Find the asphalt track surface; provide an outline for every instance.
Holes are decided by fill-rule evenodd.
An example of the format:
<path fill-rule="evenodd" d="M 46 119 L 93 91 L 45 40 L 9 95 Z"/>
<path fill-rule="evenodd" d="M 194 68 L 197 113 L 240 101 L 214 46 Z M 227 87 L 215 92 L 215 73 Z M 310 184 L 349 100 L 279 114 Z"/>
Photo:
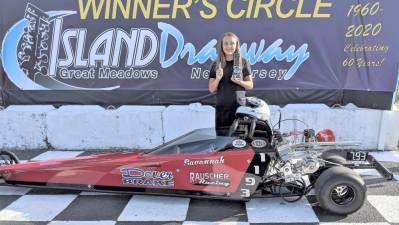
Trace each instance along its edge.
<path fill-rule="evenodd" d="M 310 195 L 295 203 L 288 203 L 279 198 L 269 199 L 255 199 L 248 202 L 232 202 L 228 201 L 133 195 L 100 193 L 44 189 L 35 189 L 16 187 L 10 187 L 0 184 L 0 225 L 25 225 L 29 224 L 46 225 L 146 225 L 174 224 L 195 225 L 238 225 L 261 224 L 328 224 L 332 225 L 367 224 L 385 225 L 390 224 L 399 225 L 399 152 L 372 153 L 396 174 L 394 181 L 388 181 L 383 178 L 374 170 L 364 170 L 358 171 L 366 181 L 368 189 L 368 197 L 362 209 L 355 213 L 347 216 L 332 215 L 324 211 L 318 206 L 314 196 Z M 92 154 L 91 152 L 71 151 L 21 151 L 16 153 L 23 160 L 40 160 L 73 157 L 80 155 Z"/>

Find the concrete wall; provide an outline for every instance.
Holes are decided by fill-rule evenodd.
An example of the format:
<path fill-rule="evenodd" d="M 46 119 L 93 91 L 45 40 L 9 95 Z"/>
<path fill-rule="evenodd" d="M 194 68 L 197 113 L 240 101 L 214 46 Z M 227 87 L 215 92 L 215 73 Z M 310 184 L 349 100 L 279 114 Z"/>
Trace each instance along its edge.
<path fill-rule="evenodd" d="M 48 127 L 47 132 L 48 141 L 53 148 L 58 149 L 101 149 L 152 148 L 163 143 L 162 113 L 166 107 L 127 106 L 123 106 L 116 110 L 106 110 L 99 106 L 63 106 L 56 110 L 47 113 L 47 123 Z"/>
<path fill-rule="evenodd" d="M 324 105 L 315 105 L 310 108 L 305 108 L 300 105 L 290 105 L 278 110 L 274 109 L 272 121 L 277 122 L 280 110 L 282 114 L 282 120 L 289 118 L 299 119 L 317 132 L 326 128 L 328 128 L 334 131 L 337 141 L 357 141 L 362 143 L 362 149 L 378 149 L 380 135 L 388 132 L 392 133 L 390 142 L 394 141 L 395 135 L 397 141 L 399 138 L 399 132 L 385 129 L 381 129 L 381 124 L 387 123 L 390 124 L 395 124 L 395 117 L 383 117 L 383 115 L 391 113 L 395 115 L 395 112 L 376 110 L 353 108 L 330 108 Z M 283 131 L 298 130 L 302 130 L 306 128 L 306 126 L 300 122 L 286 121 L 281 124 L 281 128 Z M 399 125 L 399 120 L 396 120 L 396 124 Z M 382 151 L 384 148 L 380 146 Z"/>
<path fill-rule="evenodd" d="M 199 128 L 206 128 L 215 127 L 215 111 L 213 107 L 209 106 L 203 106 L 200 104 L 192 104 L 188 106 L 171 106 L 167 107 L 163 113 L 163 117 L 164 139 L 165 142 L 169 141 L 183 134 Z"/>
<path fill-rule="evenodd" d="M 149 149 L 175 138 L 194 129 L 214 127 L 214 107 L 204 106 L 200 104 L 192 104 L 187 106 L 123 106 L 115 110 L 107 110 L 98 106 L 63 106 L 56 110 L 53 106 L 10 106 L 0 112 L 0 149 L 64 149 L 69 150 L 100 149 L 130 149 L 139 148 Z M 332 129 L 335 133 L 338 141 L 344 141 L 353 140 L 361 142 L 363 149 L 396 150 L 398 146 L 399 136 L 399 111 L 387 111 L 364 109 L 349 107 L 332 109 L 324 105 L 301 105 L 288 105 L 283 108 L 276 106 L 271 106 L 272 115 L 271 124 L 277 124 L 280 112 L 283 119 L 298 119 L 317 131 L 327 128 Z M 286 121 L 281 123 L 281 130 L 288 131 L 295 129 L 302 130 L 307 126 L 299 122 Z"/>
<path fill-rule="evenodd" d="M 399 149 L 399 111 L 384 111 L 383 115 L 381 116 L 382 120 L 381 124 L 380 125 L 380 130 L 378 144 L 378 149 Z"/>
<path fill-rule="evenodd" d="M 21 105 L 17 106 L 10 106 L 0 112 L 0 149 L 19 149 L 23 150 L 28 149 L 43 149 L 48 148 L 47 136 L 46 132 L 47 128 L 46 117 L 47 113 L 55 109 L 53 106 L 28 106 Z"/>

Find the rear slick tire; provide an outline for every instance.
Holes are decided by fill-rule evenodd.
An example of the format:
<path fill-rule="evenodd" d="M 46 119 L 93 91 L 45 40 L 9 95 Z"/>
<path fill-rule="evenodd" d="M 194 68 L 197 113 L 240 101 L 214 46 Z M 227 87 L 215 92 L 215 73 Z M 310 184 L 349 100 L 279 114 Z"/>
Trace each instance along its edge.
<path fill-rule="evenodd" d="M 363 205 L 366 198 L 366 191 L 367 189 L 364 181 L 357 173 L 350 169 L 346 167 L 333 167 L 328 169 L 320 175 L 316 182 L 316 197 L 321 207 L 326 210 L 332 213 L 343 215 L 350 214 L 360 209 Z"/>
<path fill-rule="evenodd" d="M 347 162 L 345 158 L 339 155 L 332 153 L 326 153 L 322 155 L 322 159 L 327 160 L 325 161 L 333 162 L 331 163 L 329 163 L 327 162 L 328 165 L 337 166 L 335 164 L 339 164 L 340 165 L 346 164 Z M 334 165 L 333 163 L 334 163 L 335 163 Z"/>

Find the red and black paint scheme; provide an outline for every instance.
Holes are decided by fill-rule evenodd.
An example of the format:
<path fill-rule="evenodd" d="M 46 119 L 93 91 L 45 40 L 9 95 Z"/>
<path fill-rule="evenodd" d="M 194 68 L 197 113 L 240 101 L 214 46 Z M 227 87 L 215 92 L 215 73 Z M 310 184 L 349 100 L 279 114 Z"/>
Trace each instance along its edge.
<path fill-rule="evenodd" d="M 38 161 L 19 163 L 17 157 L 12 152 L 0 151 L 0 179 L 7 185 L 11 185 L 93 191 L 121 192 L 145 194 L 248 201 L 252 198 L 280 197 L 289 202 L 296 201 L 314 189 L 321 207 L 330 212 L 340 214 L 353 213 L 362 207 L 366 197 L 366 186 L 363 180 L 352 168 L 374 168 L 386 177 L 392 179 L 393 174 L 366 152 L 356 151 L 330 152 L 326 150 L 340 145 L 335 142 L 324 142 L 317 140 L 314 130 L 304 130 L 304 143 L 292 144 L 277 130 L 272 131 L 265 121 L 247 121 L 246 117 L 234 124 L 229 136 L 216 136 L 214 129 L 199 129 L 177 138 L 154 149 L 146 152 L 141 150 L 92 155 L 67 159 Z M 269 127 L 265 132 L 256 129 L 256 127 Z M 365 165 L 356 161 L 369 161 Z"/>
<path fill-rule="evenodd" d="M 238 200 L 243 200 L 251 196 L 256 190 L 270 160 L 265 153 L 256 153 L 251 146 L 246 144 L 239 148 L 233 146 L 234 137 L 206 138 L 206 135 L 200 135 L 204 131 L 199 129 L 151 151 L 147 152 L 142 151 L 120 152 L 78 157 L 67 159 L 28 162 L 0 166 L 0 175 L 6 184 L 42 187 L 67 188 L 83 190 L 104 191 L 119 191 L 135 193 L 137 192 L 149 194 L 153 192 L 160 194 L 162 190 L 168 190 L 167 194 L 172 195 L 182 193 L 186 195 L 206 196 L 213 195 L 219 198 L 228 198 Z"/>

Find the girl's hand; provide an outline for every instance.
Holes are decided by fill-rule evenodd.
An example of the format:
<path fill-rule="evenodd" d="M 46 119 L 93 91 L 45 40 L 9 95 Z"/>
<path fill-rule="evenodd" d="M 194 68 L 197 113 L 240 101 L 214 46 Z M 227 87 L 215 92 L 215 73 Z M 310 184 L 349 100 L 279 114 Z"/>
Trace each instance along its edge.
<path fill-rule="evenodd" d="M 216 79 L 220 81 L 222 79 L 223 75 L 223 70 L 220 65 L 219 66 L 216 71 Z"/>
<path fill-rule="evenodd" d="M 236 84 L 240 85 L 242 81 L 242 79 L 240 79 L 234 78 L 232 75 L 231 80 L 232 82 Z"/>

